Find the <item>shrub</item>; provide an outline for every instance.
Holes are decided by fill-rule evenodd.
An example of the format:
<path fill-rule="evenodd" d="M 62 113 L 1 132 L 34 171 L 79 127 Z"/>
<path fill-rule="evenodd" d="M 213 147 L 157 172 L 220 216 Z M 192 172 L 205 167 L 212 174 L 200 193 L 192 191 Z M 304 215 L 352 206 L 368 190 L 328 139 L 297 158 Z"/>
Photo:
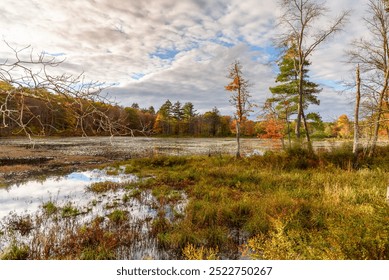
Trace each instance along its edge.
<path fill-rule="evenodd" d="M 186 247 L 182 250 L 182 254 L 185 260 L 217 260 L 219 259 L 218 255 L 219 251 L 217 247 L 215 249 L 211 248 L 205 248 L 204 246 L 196 247 L 191 244 L 189 244 L 185 246 Z"/>

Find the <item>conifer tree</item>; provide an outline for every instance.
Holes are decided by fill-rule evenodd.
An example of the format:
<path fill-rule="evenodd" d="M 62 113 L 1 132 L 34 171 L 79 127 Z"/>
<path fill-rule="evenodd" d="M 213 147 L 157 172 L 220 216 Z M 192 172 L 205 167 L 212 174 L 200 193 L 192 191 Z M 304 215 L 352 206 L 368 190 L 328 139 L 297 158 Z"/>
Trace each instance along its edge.
<path fill-rule="evenodd" d="M 298 114 L 300 77 L 295 67 L 298 63 L 298 58 L 296 46 L 294 45 L 287 49 L 278 65 L 279 67 L 279 73 L 276 78 L 277 85 L 269 88 L 272 94 L 272 97 L 267 99 L 265 104 L 269 108 L 273 108 L 278 118 L 283 120 L 287 126 L 287 134 L 290 142 L 291 135 L 290 120 L 291 115 Z M 310 64 L 309 60 L 305 60 L 304 63 L 302 84 L 304 89 L 302 101 L 302 106 L 303 112 L 302 117 L 303 119 L 308 141 L 309 141 L 309 133 L 304 112 L 308 108 L 310 104 L 319 105 L 320 102 L 317 96 L 321 91 L 318 84 L 309 81 L 308 68 Z"/>

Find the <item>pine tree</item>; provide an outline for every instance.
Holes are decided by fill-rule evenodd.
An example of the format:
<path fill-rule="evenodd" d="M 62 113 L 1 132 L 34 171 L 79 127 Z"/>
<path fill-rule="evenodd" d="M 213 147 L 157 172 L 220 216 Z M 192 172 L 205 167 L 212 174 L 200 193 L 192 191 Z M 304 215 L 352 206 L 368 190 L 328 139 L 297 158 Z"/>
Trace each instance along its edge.
<path fill-rule="evenodd" d="M 290 122 L 290 116 L 298 113 L 299 93 L 299 76 L 296 67 L 298 60 L 296 46 L 293 45 L 286 50 L 284 55 L 278 65 L 279 69 L 279 73 L 276 78 L 275 82 L 280 84 L 269 88 L 272 94 L 272 97 L 267 99 L 265 104 L 269 108 L 273 108 L 277 116 L 285 122 L 287 126 L 287 134 L 290 142 L 291 135 Z M 318 105 L 321 103 L 317 97 L 317 94 L 321 92 L 319 85 L 313 82 L 309 81 L 308 68 L 311 64 L 308 60 L 304 60 L 303 81 L 302 81 L 304 90 L 302 103 L 303 105 L 303 112 L 308 108 L 310 104 Z M 307 139 L 309 139 L 309 132 L 307 126 L 305 114 L 302 115 L 307 135 Z"/>
<path fill-rule="evenodd" d="M 167 100 L 160 108 L 157 114 L 157 119 L 154 126 L 154 130 L 158 132 L 165 134 L 170 134 L 171 132 L 172 109 L 172 104 L 170 100 Z"/>

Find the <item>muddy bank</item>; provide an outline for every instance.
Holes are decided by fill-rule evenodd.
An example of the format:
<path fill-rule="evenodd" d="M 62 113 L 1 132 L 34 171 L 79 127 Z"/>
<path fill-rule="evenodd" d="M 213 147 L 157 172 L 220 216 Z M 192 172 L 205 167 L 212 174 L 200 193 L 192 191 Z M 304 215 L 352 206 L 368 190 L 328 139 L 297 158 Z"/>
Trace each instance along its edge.
<path fill-rule="evenodd" d="M 14 144 L 12 140 L 8 140 L 8 143 L 4 143 L 0 144 L 0 186 L 24 181 L 35 177 L 39 177 L 57 174 L 65 174 L 73 171 L 93 168 L 106 163 L 116 160 L 126 159 L 128 155 L 107 151 L 103 148 L 98 149 L 95 145 L 86 146 L 81 144 L 77 145 L 64 145 L 63 143 L 46 145 L 35 145 L 27 144 L 20 140 L 16 140 Z"/>

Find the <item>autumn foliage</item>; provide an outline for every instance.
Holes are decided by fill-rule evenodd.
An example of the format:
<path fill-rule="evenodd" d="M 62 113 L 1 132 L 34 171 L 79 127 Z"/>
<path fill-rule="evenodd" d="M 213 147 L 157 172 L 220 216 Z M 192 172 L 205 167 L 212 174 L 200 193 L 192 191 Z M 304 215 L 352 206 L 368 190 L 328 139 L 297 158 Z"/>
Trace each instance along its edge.
<path fill-rule="evenodd" d="M 265 120 L 260 125 L 264 133 L 258 135 L 259 138 L 266 139 L 280 139 L 284 138 L 284 124 L 282 120 L 278 119 L 273 115 L 268 115 Z"/>

